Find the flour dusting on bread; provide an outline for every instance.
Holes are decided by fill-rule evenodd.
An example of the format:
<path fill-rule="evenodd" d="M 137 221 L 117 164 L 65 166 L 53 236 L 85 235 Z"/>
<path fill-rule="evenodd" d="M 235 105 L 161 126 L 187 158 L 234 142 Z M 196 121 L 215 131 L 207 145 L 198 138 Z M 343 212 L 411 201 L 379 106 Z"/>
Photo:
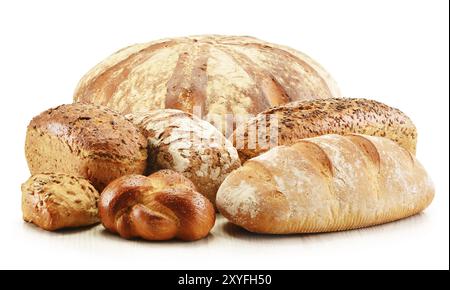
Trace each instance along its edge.
<path fill-rule="evenodd" d="M 142 113 L 130 114 L 126 117 L 135 124 L 143 129 L 148 139 L 151 157 L 153 155 L 155 164 L 151 164 L 154 169 L 171 169 L 181 173 L 192 180 L 196 185 L 200 193 L 204 194 L 214 203 L 217 190 L 221 183 L 230 172 L 240 166 L 240 163 L 237 151 L 229 141 L 211 124 L 191 114 L 172 109 L 163 109 Z"/>

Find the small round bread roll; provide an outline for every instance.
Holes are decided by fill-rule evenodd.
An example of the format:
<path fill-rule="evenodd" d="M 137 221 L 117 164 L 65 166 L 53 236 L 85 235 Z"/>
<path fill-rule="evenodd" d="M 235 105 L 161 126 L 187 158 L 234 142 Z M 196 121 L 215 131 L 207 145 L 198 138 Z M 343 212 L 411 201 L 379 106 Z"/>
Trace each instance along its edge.
<path fill-rule="evenodd" d="M 229 173 L 241 166 L 237 150 L 213 125 L 191 114 L 178 110 L 162 109 L 139 113 L 126 115 L 126 117 L 143 130 L 149 145 L 149 169 L 153 171 L 164 169 L 169 169 L 182 174 L 194 183 L 199 192 L 205 196 L 214 204 L 218 188 Z"/>
<path fill-rule="evenodd" d="M 141 174 L 145 171 L 147 156 L 147 144 L 146 139 L 137 127 L 120 115 L 111 110 L 101 106 L 77 103 L 78 104 L 63 105 L 46 111 L 35 117 L 28 126 L 25 149 L 26 158 L 32 175 L 47 172 L 61 172 L 85 178 L 91 182 L 97 190 L 101 190 L 111 181 L 121 176 L 134 173 Z"/>
<path fill-rule="evenodd" d="M 22 203 L 23 219 L 27 222 L 33 223 L 37 226 L 48 231 L 53 231 L 64 228 L 86 226 L 94 224 L 99 222 L 97 203 L 100 194 L 96 190 L 87 180 L 69 175 L 60 173 L 58 174 L 38 174 L 30 177 L 22 186 Z"/>
<path fill-rule="evenodd" d="M 211 202 L 201 194 L 197 192 L 193 183 L 182 175 L 170 170 L 161 170 L 149 176 L 133 175 L 124 176 L 113 181 L 102 192 L 99 203 L 99 215 L 104 226 L 110 231 L 128 239 L 138 237 L 148 240 L 167 240 L 175 238 L 188 241 L 202 239 L 208 235 L 215 222 L 215 211 Z"/>

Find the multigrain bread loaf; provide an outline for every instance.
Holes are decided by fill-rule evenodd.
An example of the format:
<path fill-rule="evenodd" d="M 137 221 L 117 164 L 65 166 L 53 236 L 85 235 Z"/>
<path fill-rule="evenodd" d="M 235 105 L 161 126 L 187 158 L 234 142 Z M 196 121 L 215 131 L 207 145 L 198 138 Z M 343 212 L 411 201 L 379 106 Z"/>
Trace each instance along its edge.
<path fill-rule="evenodd" d="M 99 212 L 103 225 L 110 231 L 128 239 L 138 237 L 148 240 L 166 240 L 175 238 L 188 241 L 196 240 L 206 237 L 215 223 L 215 209 L 208 199 L 196 191 L 194 184 L 182 175 L 171 170 L 161 170 L 149 176 L 133 175 L 124 176 L 115 180 L 107 186 L 101 195 L 99 203 Z"/>
<path fill-rule="evenodd" d="M 86 180 L 65 174 L 39 174 L 31 176 L 22 186 L 22 203 L 23 219 L 44 229 L 50 231 L 66 228 L 85 226 L 91 225 L 99 222 L 97 204 L 99 194 L 93 186 Z"/>
<path fill-rule="evenodd" d="M 304 54 L 287 47 L 265 42 L 252 37 L 238 36 L 203 35 L 198 36 L 164 39 L 148 43 L 132 45 L 117 52 L 100 63 L 87 73 L 80 81 L 74 95 L 74 101 L 92 103 L 108 106 L 124 114 L 165 108 L 178 109 L 192 113 L 195 108 L 210 120 L 217 116 L 255 114 L 271 107 L 293 101 L 321 98 L 339 97 L 339 90 L 331 77 L 320 65 Z M 224 119 L 219 119 L 215 124 L 222 127 Z"/>
<path fill-rule="evenodd" d="M 162 109 L 144 113 L 129 114 L 126 117 L 142 129 L 149 142 L 149 166 L 152 171 L 163 169 L 170 169 L 180 173 L 191 180 L 196 186 L 199 192 L 206 196 L 214 204 L 217 190 L 224 179 L 229 173 L 241 165 L 236 150 L 230 142 L 211 124 L 192 115 L 179 110 Z"/>
<path fill-rule="evenodd" d="M 434 189 L 431 181 L 424 169 L 411 153 L 387 138 L 362 135 L 326 135 L 319 137 L 306 139 L 291 146 L 280 146 L 246 162 L 242 167 L 229 175 L 219 189 L 216 203 L 220 212 L 233 223 L 253 232 L 277 234 L 324 232 L 345 230 L 385 223 L 407 217 L 418 213 L 427 207 L 433 199 Z"/>
<path fill-rule="evenodd" d="M 82 177 L 88 179 L 98 190 L 102 190 L 109 182 L 121 176 L 134 173 L 141 174 L 145 171 L 147 158 L 146 139 L 137 127 L 120 115 L 107 108 L 90 104 L 69 104 L 50 109 L 33 118 L 28 127 L 26 139 L 25 152 L 31 174 L 47 172 L 60 172 Z"/>
<path fill-rule="evenodd" d="M 239 156 L 242 162 L 259 155 L 271 148 L 280 145 L 292 145 L 303 139 L 328 134 L 349 134 L 354 133 L 385 137 L 391 139 L 415 155 L 417 135 L 415 126 L 408 116 L 399 110 L 373 100 L 343 98 L 339 99 L 316 100 L 300 102 L 295 102 L 267 110 L 257 115 L 238 127 L 230 138 L 238 150 Z"/>

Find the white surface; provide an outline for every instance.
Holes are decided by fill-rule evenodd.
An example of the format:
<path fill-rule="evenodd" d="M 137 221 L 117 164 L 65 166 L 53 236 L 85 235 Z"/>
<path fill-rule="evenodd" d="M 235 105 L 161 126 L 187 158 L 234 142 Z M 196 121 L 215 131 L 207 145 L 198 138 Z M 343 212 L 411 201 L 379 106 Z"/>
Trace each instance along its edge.
<path fill-rule="evenodd" d="M 0 71 L 2 107 L 1 115 L 2 193 L 0 216 L 1 229 L 0 268 L 156 268 L 160 269 L 217 268 L 243 269 L 278 268 L 310 269 L 315 268 L 449 268 L 449 90 L 448 1 L 241 1 L 140 1 L 119 2 L 69 1 L 0 1 Z M 71 101 L 73 90 L 80 77 L 95 64 L 116 50 L 135 42 L 143 42 L 164 37 L 204 33 L 250 35 L 296 48 L 310 55 L 332 73 L 345 96 L 374 98 L 401 109 L 415 121 L 419 132 L 418 157 L 428 170 L 436 185 L 436 198 L 430 207 L 421 215 L 395 223 L 367 229 L 331 234 L 287 236 L 282 237 L 250 235 L 230 226 L 220 218 L 210 238 L 194 243 L 170 242 L 153 243 L 125 241 L 104 232 L 100 226 L 89 230 L 60 233 L 46 233 L 21 221 L 20 198 L 20 184 L 29 177 L 23 151 L 26 125 L 33 116 L 50 107 Z"/>

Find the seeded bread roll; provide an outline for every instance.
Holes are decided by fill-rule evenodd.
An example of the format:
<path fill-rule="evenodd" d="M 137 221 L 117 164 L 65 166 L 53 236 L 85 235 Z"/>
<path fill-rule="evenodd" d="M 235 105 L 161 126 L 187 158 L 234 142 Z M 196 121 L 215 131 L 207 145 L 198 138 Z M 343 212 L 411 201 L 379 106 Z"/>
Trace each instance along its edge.
<path fill-rule="evenodd" d="M 45 172 L 60 172 L 82 177 L 88 180 L 100 191 L 111 181 L 121 176 L 134 173 L 141 174 L 145 172 L 147 155 L 145 138 L 138 128 L 122 116 L 107 108 L 89 104 L 69 104 L 50 109 L 33 118 L 28 127 L 25 148 L 25 152 L 29 168 L 32 175 Z"/>
<path fill-rule="evenodd" d="M 326 232 L 352 229 L 390 222 L 419 213 L 430 204 L 434 196 L 434 188 L 431 180 L 424 169 L 411 153 L 387 138 L 362 135 L 343 136 L 339 135 L 325 135 L 318 137 L 305 139 L 291 146 L 279 146 L 259 156 L 248 161 L 240 168 L 231 173 L 222 184 L 217 195 L 217 206 L 220 212 L 233 223 L 253 232 L 276 234 Z"/>
<path fill-rule="evenodd" d="M 22 203 L 23 219 L 28 222 L 33 223 L 37 226 L 49 231 L 54 231 L 59 229 L 92 225 L 99 222 L 98 213 L 97 202 L 99 198 L 99 194 L 91 184 L 87 180 L 69 175 L 65 174 L 37 174 L 29 178 L 22 186 Z"/>
<path fill-rule="evenodd" d="M 295 102 L 267 110 L 257 115 L 238 127 L 230 139 L 237 148 L 242 163 L 257 156 L 278 145 L 292 145 L 303 139 L 328 134 L 339 134 L 343 135 L 354 133 L 385 137 L 394 141 L 415 155 L 417 138 L 416 128 L 412 121 L 401 111 L 374 100 L 362 99 L 348 99 L 332 99 Z"/>
<path fill-rule="evenodd" d="M 170 169 L 182 174 L 193 182 L 199 191 L 214 204 L 217 190 L 224 179 L 230 172 L 239 167 L 240 163 L 236 149 L 232 145 L 216 128 L 209 123 L 181 110 L 162 109 L 143 113 L 130 114 L 125 116 L 143 130 L 149 142 L 149 153 L 151 157 L 149 161 L 152 171 L 163 169 Z"/>

